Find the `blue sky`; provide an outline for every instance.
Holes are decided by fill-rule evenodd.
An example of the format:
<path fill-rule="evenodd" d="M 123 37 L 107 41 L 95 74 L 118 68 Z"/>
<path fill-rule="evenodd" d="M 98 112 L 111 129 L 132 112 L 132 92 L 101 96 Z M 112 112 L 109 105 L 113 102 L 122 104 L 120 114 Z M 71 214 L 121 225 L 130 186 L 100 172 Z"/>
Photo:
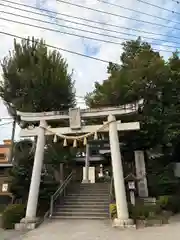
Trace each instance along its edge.
<path fill-rule="evenodd" d="M 41 23 L 36 21 L 32 21 L 24 18 L 1 13 L 0 17 L 46 27 L 67 32 L 105 40 L 109 40 L 121 43 L 123 40 L 87 33 L 84 33 L 80 31 L 67 29 L 54 24 L 62 24 L 66 26 L 77 27 L 84 30 L 94 31 L 99 33 L 111 35 L 121 38 L 135 39 L 135 37 L 131 37 L 124 34 L 114 33 L 113 30 L 131 34 L 140 35 L 145 39 L 145 37 L 160 39 L 158 40 L 148 40 L 151 42 L 161 44 L 158 46 L 153 45 L 157 49 L 161 50 L 161 54 L 167 59 L 171 54 L 162 50 L 166 50 L 173 51 L 180 45 L 180 14 L 171 13 L 173 11 L 180 12 L 180 5 L 171 0 L 143 0 L 150 3 L 161 6 L 170 10 L 169 12 L 158 8 L 153 7 L 136 0 L 109 0 L 110 3 L 113 3 L 145 13 L 175 21 L 179 23 L 162 20 L 143 14 L 138 14 L 133 11 L 126 10 L 122 8 L 114 7 L 96 0 L 66 0 L 72 3 L 78 4 L 99 10 L 134 18 L 143 21 L 147 21 L 171 27 L 171 28 L 162 27 L 144 23 L 106 14 L 99 13 L 94 11 L 87 10 L 51 0 L 16 0 L 15 3 L 22 3 L 37 7 L 36 13 L 43 13 L 39 8 L 43 8 L 56 12 L 47 14 L 47 17 L 36 14 L 31 14 L 24 11 L 20 11 L 9 7 L 0 6 L 0 11 L 6 11 L 10 13 L 37 18 L 43 20 L 49 21 L 49 24 Z M 44 38 L 48 44 L 55 46 L 60 47 L 81 53 L 110 61 L 119 62 L 120 56 L 122 49 L 121 45 L 100 42 L 72 36 L 55 32 L 52 32 L 32 27 L 25 26 L 20 24 L 12 23 L 0 19 L 0 31 L 4 31 L 24 37 L 30 36 L 34 36 L 38 38 Z M 61 53 L 67 60 L 69 66 L 69 70 L 74 70 L 74 79 L 76 82 L 76 91 L 78 96 L 83 96 L 88 92 L 92 90 L 95 81 L 102 81 L 107 78 L 107 64 L 64 52 Z M 79 26 L 68 22 L 65 20 L 72 20 L 80 23 L 88 23 L 85 21 L 71 18 L 60 15 L 61 13 L 73 16 L 83 17 L 87 19 L 99 21 L 120 26 L 121 28 L 112 27 L 101 24 L 89 23 L 92 27 Z M 0 34 L 1 40 L 0 59 L 7 55 L 12 48 L 13 38 Z M 11 124 L 0 128 L 0 142 L 4 138 L 10 137 L 11 129 Z M 8 115 L 2 101 L 0 101 L 0 116 L 4 117 Z M 0 0 L 0 4 L 4 4 L 8 6 L 18 7 L 26 11 L 29 8 L 23 7 Z M 125 27 L 144 31 L 153 32 L 154 34 L 140 33 L 133 30 L 124 29 Z M 104 30 L 96 30 L 93 26 L 104 28 Z M 164 45 L 170 45 L 174 48 L 168 48 Z M 174 42 L 178 42 L 179 44 L 170 43 L 166 41 Z M 57 17 L 65 19 L 63 20 L 57 20 Z M 167 36 L 155 35 L 155 34 L 162 34 Z M 107 29 L 113 32 L 106 32 Z"/>

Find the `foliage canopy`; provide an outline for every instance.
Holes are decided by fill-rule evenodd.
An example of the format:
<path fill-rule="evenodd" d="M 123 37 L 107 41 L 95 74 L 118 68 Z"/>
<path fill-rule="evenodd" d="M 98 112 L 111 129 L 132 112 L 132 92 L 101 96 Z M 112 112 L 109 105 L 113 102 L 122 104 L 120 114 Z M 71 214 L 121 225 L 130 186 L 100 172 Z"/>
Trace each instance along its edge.
<path fill-rule="evenodd" d="M 5 57 L 2 63 L 3 79 L 0 84 L 0 95 L 7 105 L 13 105 L 17 111 L 18 110 L 28 112 L 34 112 L 51 111 L 62 110 L 74 106 L 75 102 L 74 82 L 72 79 L 72 73 L 68 73 L 68 65 L 66 61 L 58 51 L 49 51 L 43 40 L 39 40 L 32 38 L 33 39 L 22 40 L 20 44 L 14 39 L 14 48 L 7 57 Z"/>

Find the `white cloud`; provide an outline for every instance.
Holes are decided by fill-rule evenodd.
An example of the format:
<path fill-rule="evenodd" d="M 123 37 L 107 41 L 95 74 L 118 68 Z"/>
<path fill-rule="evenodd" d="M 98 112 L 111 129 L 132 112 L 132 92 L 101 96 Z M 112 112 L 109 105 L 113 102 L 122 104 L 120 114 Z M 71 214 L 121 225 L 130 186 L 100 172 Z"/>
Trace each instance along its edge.
<path fill-rule="evenodd" d="M 119 62 L 120 54 L 122 50 L 121 45 L 116 45 L 83 39 L 81 38 L 44 30 L 6 21 L 0 19 L 0 31 L 4 31 L 24 37 L 30 36 L 32 35 L 38 38 L 44 38 L 48 44 L 81 53 L 86 54 L 87 47 L 97 53 L 95 57 L 110 61 Z M 87 18 L 89 19 L 117 25 L 124 27 L 133 28 L 151 32 L 178 36 L 178 32 L 171 29 L 160 27 L 153 25 L 118 17 L 87 10 L 51 0 L 23 0 L 25 1 L 16 0 L 15 3 L 23 3 L 55 11 L 60 14 L 68 14 L 72 16 L 77 16 Z M 93 85 L 95 81 L 102 81 L 107 78 L 107 64 L 86 58 L 71 54 L 66 52 L 62 52 L 63 56 L 67 59 L 70 70 L 74 69 L 75 71 L 74 77 L 76 81 L 76 91 L 78 96 L 82 96 L 93 89 Z M 142 14 L 138 14 L 134 12 L 102 3 L 96 0 L 71 0 L 70 2 L 97 9 L 141 20 L 162 24 L 169 26 L 174 26 L 173 23 L 164 21 Z M 109 0 L 109 2 L 119 4 L 129 8 L 151 14 L 157 16 L 178 21 L 178 15 L 152 7 L 142 3 L 137 0 L 129 0 L 123 1 L 113 0 Z M 23 22 L 52 28 L 66 32 L 76 33 L 77 34 L 107 40 L 111 40 L 117 42 L 123 42 L 121 40 L 100 36 L 93 34 L 67 29 L 51 24 L 44 24 L 36 21 L 32 21 L 27 19 L 1 13 L 0 17 Z M 0 34 L 1 39 L 0 58 L 1 59 L 8 54 L 8 51 L 12 49 L 13 38 L 5 35 Z M 49 17 L 45 17 L 16 10 L 6 7 L 0 5 L 0 11 L 7 11 L 11 13 L 20 14 L 26 16 L 33 17 L 48 21 L 54 22 L 55 15 L 49 13 Z M 81 29 L 94 31 L 100 33 L 118 36 L 122 38 L 135 39 L 135 38 L 121 34 L 117 34 L 95 29 L 68 23 L 65 21 L 58 21 L 59 24 L 64 24 L 68 26 L 77 27 Z M 149 0 L 149 2 L 169 9 L 178 11 L 180 7 L 175 2 L 166 0 L 158 0 L 158 4 L 156 0 Z M 87 23 L 94 26 L 104 27 L 104 29 L 108 29 L 139 35 L 140 33 L 130 30 L 120 29 L 92 23 Z M 174 41 L 176 40 L 172 38 L 170 39 L 162 36 L 156 36 L 153 34 L 144 34 L 142 36 Z M 0 141 L 6 136 L 4 132 L 11 133 L 10 128 L 2 132 L 2 126 L 0 129 Z M 2 103 L 0 103 L 0 116 L 6 116 L 7 114 Z M 86 23 L 88 22 L 58 15 L 58 17 L 75 21 Z M 164 42 L 161 47 L 155 47 L 162 50 L 167 49 Z M 11 4 L 4 2 L 6 5 L 19 7 L 15 4 Z M 169 57 L 169 54 L 162 51 L 165 57 Z M 29 8 L 20 7 L 23 9 L 27 9 Z"/>

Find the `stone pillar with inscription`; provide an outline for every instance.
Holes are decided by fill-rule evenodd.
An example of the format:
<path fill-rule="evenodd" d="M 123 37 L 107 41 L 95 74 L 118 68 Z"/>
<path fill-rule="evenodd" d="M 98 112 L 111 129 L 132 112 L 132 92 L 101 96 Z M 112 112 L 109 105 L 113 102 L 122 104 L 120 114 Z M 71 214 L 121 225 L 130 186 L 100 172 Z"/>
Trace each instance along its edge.
<path fill-rule="evenodd" d="M 146 170 L 144 156 L 144 151 L 135 151 L 135 161 L 136 173 L 136 177 L 141 180 L 138 181 L 138 193 L 140 197 L 148 197 L 148 188 L 146 174 Z"/>

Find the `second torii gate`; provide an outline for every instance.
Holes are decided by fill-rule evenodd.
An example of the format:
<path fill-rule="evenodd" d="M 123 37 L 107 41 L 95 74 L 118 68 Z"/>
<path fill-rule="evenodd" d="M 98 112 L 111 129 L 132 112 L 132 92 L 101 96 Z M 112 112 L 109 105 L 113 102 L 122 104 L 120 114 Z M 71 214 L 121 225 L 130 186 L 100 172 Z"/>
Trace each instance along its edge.
<path fill-rule="evenodd" d="M 40 122 L 39 126 L 32 129 L 21 129 L 20 133 L 20 137 L 32 137 L 37 136 L 37 143 L 30 187 L 27 205 L 26 216 L 21 222 L 24 227 L 33 228 L 36 226 L 36 215 L 39 191 L 44 154 L 45 140 L 45 135 L 53 135 L 56 137 L 61 137 L 65 139 L 74 139 L 75 141 L 81 138 L 88 138 L 88 136 L 95 134 L 98 132 L 109 132 L 109 136 L 114 182 L 117 211 L 116 225 L 123 226 L 131 225 L 132 221 L 129 217 L 126 195 L 123 172 L 121 156 L 119 144 L 118 131 L 140 130 L 140 126 L 139 122 L 135 122 L 121 123 L 121 121 L 116 121 L 116 116 L 136 113 L 138 110 L 139 102 L 134 104 L 126 105 L 120 107 L 114 108 L 91 109 L 81 110 L 78 108 L 69 109 L 69 112 L 56 112 L 34 113 L 28 113 L 18 112 L 18 114 L 21 118 L 22 121 L 29 122 Z M 107 122 L 100 125 L 90 125 L 86 126 L 82 125 L 82 120 L 86 119 L 95 118 L 107 117 Z M 52 128 L 48 125 L 48 121 L 53 120 L 57 120 L 59 119 L 69 120 L 70 127 Z M 75 134 L 75 137 L 69 136 Z M 76 135 L 78 134 L 84 134 L 79 136 Z"/>

